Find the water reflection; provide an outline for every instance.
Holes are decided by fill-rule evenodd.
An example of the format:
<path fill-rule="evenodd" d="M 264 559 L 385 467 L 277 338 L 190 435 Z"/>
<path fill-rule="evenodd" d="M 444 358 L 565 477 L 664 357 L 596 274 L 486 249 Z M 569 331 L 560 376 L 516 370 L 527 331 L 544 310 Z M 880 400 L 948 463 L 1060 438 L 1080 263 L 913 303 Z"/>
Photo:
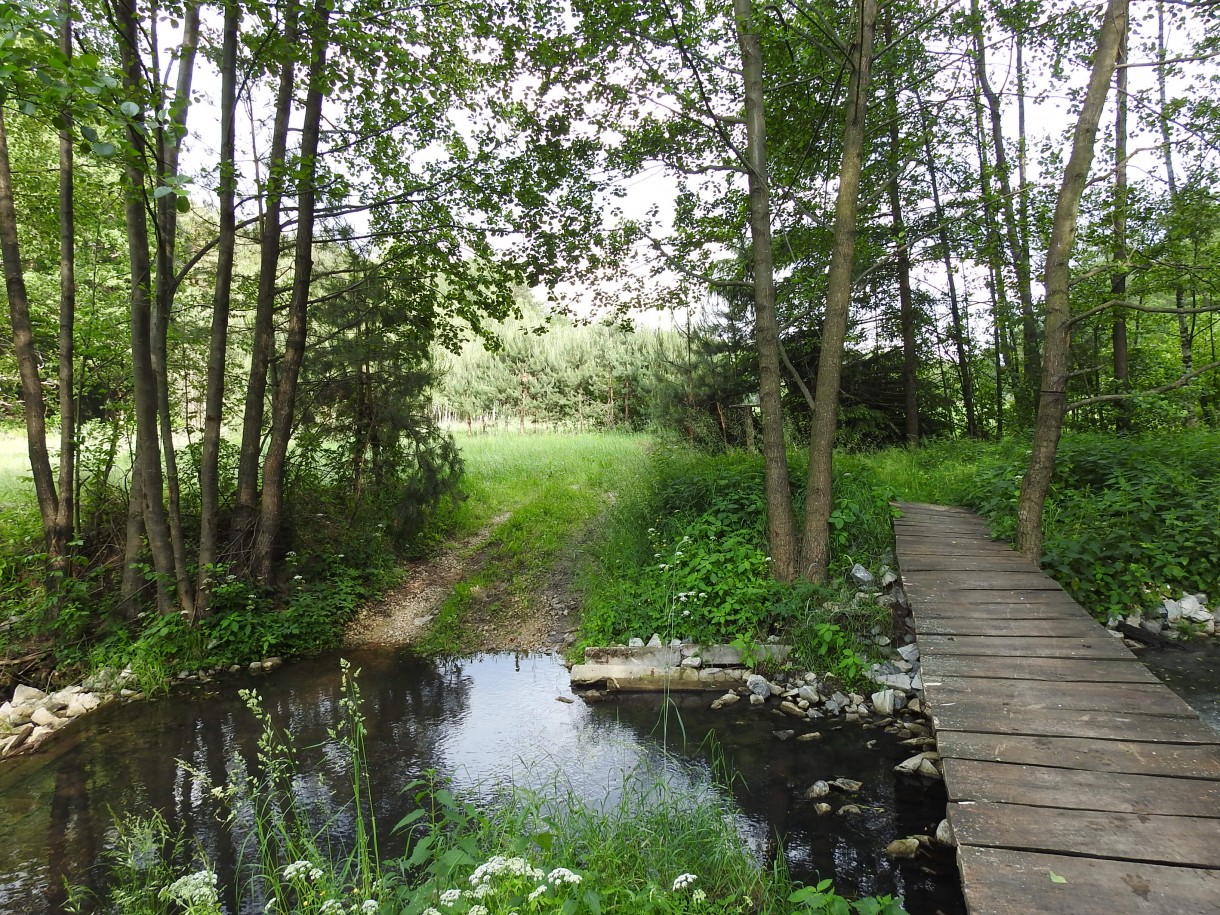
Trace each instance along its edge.
<path fill-rule="evenodd" d="M 933 828 L 943 811 L 944 796 L 934 788 L 896 789 L 891 767 L 907 753 L 889 735 L 852 726 L 829 727 L 816 743 L 781 742 L 770 733 L 784 721 L 754 709 L 709 712 L 707 696 L 675 698 L 670 715 L 662 719 L 655 696 L 597 705 L 556 701 L 569 694 L 567 671 L 550 655 L 490 655 L 462 661 L 435 662 L 400 653 L 347 652 L 362 673 L 360 680 L 368 731 L 366 743 L 382 837 L 411 807 L 401 788 L 431 768 L 450 777 L 466 797 L 489 802 L 510 785 L 538 788 L 569 787 L 592 802 L 617 803 L 626 772 L 712 790 L 714 769 L 729 773 L 744 835 L 761 854 L 773 853 L 781 835 L 789 865 L 797 876 L 833 875 L 843 893 L 904 893 L 911 912 L 963 912 L 954 874 L 927 873 L 927 864 L 897 868 L 882 853 L 890 839 Z M 113 836 L 113 818 L 157 811 L 196 837 L 225 882 L 231 883 L 244 832 L 218 823 L 214 803 L 187 770 L 199 771 L 216 783 L 256 768 L 258 724 L 237 694 L 240 687 L 256 687 L 273 719 L 301 747 L 297 792 L 313 801 L 343 801 L 350 788 L 343 749 L 326 733 L 338 720 L 340 677 L 337 656 L 307 661 L 258 681 L 235 678 L 156 702 L 103 710 L 77 723 L 51 753 L 0 768 L 0 822 L 5 823 L 5 841 L 0 842 L 0 913 L 51 913 L 63 910 L 65 881 L 88 884 L 98 877 L 94 864 Z M 801 793 L 814 779 L 841 775 L 862 780 L 861 815 L 819 818 Z"/>

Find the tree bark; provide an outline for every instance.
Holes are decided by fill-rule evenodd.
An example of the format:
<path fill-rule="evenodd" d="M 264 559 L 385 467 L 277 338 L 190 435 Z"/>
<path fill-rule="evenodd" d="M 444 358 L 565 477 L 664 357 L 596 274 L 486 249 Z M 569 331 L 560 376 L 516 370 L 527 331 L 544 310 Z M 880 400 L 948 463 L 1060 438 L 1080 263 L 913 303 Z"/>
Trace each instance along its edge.
<path fill-rule="evenodd" d="M 1128 31 L 1124 28 L 1119 45 L 1115 76 L 1115 89 L 1116 97 L 1114 171 L 1113 255 L 1116 266 L 1111 276 L 1110 301 L 1121 302 L 1126 300 L 1128 274 L 1127 225 L 1128 183 L 1127 156 L 1128 75 L 1125 66 L 1127 55 Z M 1114 379 L 1118 394 L 1130 392 L 1126 310 L 1119 304 L 1113 310 L 1112 342 Z M 1133 409 L 1129 399 L 1117 401 L 1116 432 L 1130 432 L 1133 428 Z"/>
<path fill-rule="evenodd" d="M 238 32 L 242 12 L 238 0 L 228 0 L 225 6 L 221 61 L 221 135 L 218 190 L 219 218 L 216 274 L 207 375 L 201 461 L 199 475 L 201 512 L 195 611 L 197 618 L 210 613 L 211 585 L 217 559 L 219 531 L 219 456 L 222 429 L 229 316 L 236 243 L 235 195 L 236 190 L 235 138 Z"/>
<path fill-rule="evenodd" d="M 59 502 L 47 444 L 45 406 L 37 352 L 30 319 L 29 302 L 18 238 L 18 228 L 3 107 L 0 105 L 0 261 L 3 265 L 15 356 L 18 365 L 29 458 L 48 553 L 54 555 L 53 547 L 62 547 L 54 542 L 59 510 Z"/>
<path fill-rule="evenodd" d="M 773 576 L 781 582 L 791 582 L 796 575 L 797 533 L 792 504 L 783 421 L 779 331 L 776 311 L 764 102 L 761 40 L 754 27 L 752 0 L 734 0 L 734 17 L 738 42 L 742 58 L 747 140 L 748 176 L 756 349 L 759 363 L 759 395 L 764 466 L 764 486 L 768 517 L 768 534 Z"/>
<path fill-rule="evenodd" d="M 233 525 L 235 540 L 246 540 L 255 521 L 258 502 L 259 465 L 262 455 L 263 423 L 270 358 L 275 343 L 274 314 L 282 233 L 281 214 L 285 183 L 285 164 L 288 132 L 295 86 L 295 60 L 291 57 L 281 62 L 266 186 L 266 205 L 260 236 L 260 264 L 250 368 L 246 392 Z M 295 0 L 287 0 L 284 25 L 284 45 L 294 49 L 298 41 L 299 3 Z"/>
<path fill-rule="evenodd" d="M 1026 406 L 1021 422 L 1029 423 L 1028 407 L 1036 403 L 1035 386 L 1040 374 L 1040 360 L 1037 319 L 1033 301 L 1030 261 L 1028 249 L 1023 243 L 1014 207 L 1009 166 L 1002 125 L 1002 111 L 999 97 L 990 84 L 987 74 L 983 19 L 978 0 L 971 0 L 971 21 L 974 34 L 976 79 L 988 105 L 995 160 L 995 173 L 1000 186 L 1000 200 L 1005 236 L 1017 281 L 1020 302 L 1024 366 L 1021 403 Z"/>
<path fill-rule="evenodd" d="M 802 575 L 817 584 L 826 581 L 830 558 L 829 520 L 833 504 L 832 469 L 843 353 L 850 307 L 859 187 L 862 168 L 868 98 L 878 4 L 876 0 L 862 0 L 857 28 L 849 53 L 850 72 L 843 138 L 843 150 L 833 232 L 833 246 L 829 266 L 826 311 L 815 393 L 815 411 L 811 421 L 809 467 L 800 569 Z"/>
<path fill-rule="evenodd" d="M 1045 273 L 1046 295 L 1046 328 L 1042 383 L 1029 467 L 1022 482 L 1017 519 L 1017 549 L 1036 562 L 1041 555 L 1043 512 L 1055 466 L 1055 456 L 1065 413 L 1071 336 L 1069 283 L 1071 256 L 1076 233 L 1081 197 L 1087 184 L 1098 127 L 1116 65 L 1120 40 L 1127 27 L 1128 0 L 1110 0 L 1101 28 L 1086 96 L 1074 134 L 1073 143 L 1055 208 Z"/>
<path fill-rule="evenodd" d="M 194 615 L 194 586 L 188 570 L 187 554 L 180 507 L 180 489 L 173 435 L 174 425 L 169 393 L 168 328 L 175 295 L 174 270 L 178 221 L 177 194 L 167 193 L 154 201 L 157 240 L 154 298 L 151 320 L 151 359 L 157 386 L 157 403 L 168 507 L 167 516 L 174 562 L 174 573 L 179 603 L 187 615 Z M 198 39 L 200 12 L 198 3 L 191 3 L 184 9 L 182 42 L 179 49 L 177 80 L 171 106 L 174 137 L 166 137 L 164 127 L 159 127 L 157 133 L 157 185 L 162 187 L 177 177 L 181 139 L 185 134 Z"/>
<path fill-rule="evenodd" d="M 158 436 L 157 384 L 152 361 L 152 305 L 150 291 L 151 268 L 144 182 L 148 151 L 142 130 L 138 129 L 133 119 L 126 128 L 124 208 L 127 233 L 131 289 L 130 308 L 131 347 L 136 426 L 136 453 L 141 473 L 144 523 L 157 577 L 158 608 L 167 613 L 173 608 L 165 585 L 174 575 L 174 557 L 164 505 L 164 485 Z M 116 0 L 115 9 L 124 87 L 132 98 L 144 97 L 143 67 L 138 52 L 138 14 L 133 0 Z"/>
<path fill-rule="evenodd" d="M 324 91 L 323 82 L 329 38 L 329 8 L 327 0 L 319 0 L 314 7 L 310 23 L 311 53 L 300 150 L 301 174 L 297 195 L 298 207 L 297 231 L 286 343 L 273 400 L 271 435 L 263 468 L 262 496 L 252 566 L 263 583 L 272 584 L 274 570 L 274 548 L 279 536 L 283 518 L 285 470 L 295 411 L 297 384 L 306 346 L 309 294 L 312 281 L 312 257 L 316 200 L 316 172 Z"/>
<path fill-rule="evenodd" d="M 67 577 L 73 570 L 68 558 L 74 529 L 75 505 L 76 416 L 74 394 L 74 350 L 76 283 L 75 279 L 74 144 L 70 112 L 65 108 L 61 113 L 64 123 L 59 132 L 59 172 L 60 290 L 58 351 L 58 389 L 60 437 L 57 510 L 54 527 L 48 543 L 52 572 Z M 60 49 L 65 58 L 71 59 L 74 44 L 70 0 L 61 2 Z"/>

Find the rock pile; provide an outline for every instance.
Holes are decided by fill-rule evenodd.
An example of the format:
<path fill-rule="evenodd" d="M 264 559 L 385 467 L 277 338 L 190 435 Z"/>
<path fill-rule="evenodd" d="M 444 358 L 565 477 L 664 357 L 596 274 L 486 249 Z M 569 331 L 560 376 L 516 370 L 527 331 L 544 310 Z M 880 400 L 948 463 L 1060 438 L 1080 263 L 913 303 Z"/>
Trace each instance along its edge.
<path fill-rule="evenodd" d="M 1138 611 L 1127 616 L 1112 615 L 1106 623 L 1109 629 L 1116 630 L 1120 623 L 1142 628 L 1152 633 L 1171 640 L 1179 637 L 1179 630 L 1186 626 L 1191 626 L 1210 635 L 1215 635 L 1220 627 L 1220 607 L 1212 608 L 1208 607 L 1208 595 L 1204 593 L 1183 593 L 1178 599 L 1162 598 L 1160 606 L 1147 611 Z"/>
<path fill-rule="evenodd" d="M 18 685 L 10 701 L 0 704 L 0 757 L 31 751 L 45 743 L 53 733 L 77 718 L 99 707 L 106 698 L 79 686 L 72 686 L 50 694 L 30 686 Z"/>

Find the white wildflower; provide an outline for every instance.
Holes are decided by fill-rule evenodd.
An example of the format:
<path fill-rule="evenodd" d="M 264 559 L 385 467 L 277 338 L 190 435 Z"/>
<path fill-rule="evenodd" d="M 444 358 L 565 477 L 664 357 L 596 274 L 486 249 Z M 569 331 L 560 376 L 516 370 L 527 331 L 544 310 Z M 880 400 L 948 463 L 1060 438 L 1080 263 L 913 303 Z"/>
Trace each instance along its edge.
<path fill-rule="evenodd" d="M 435 907 L 429 907 L 423 911 L 420 915 L 442 915 Z"/>
<path fill-rule="evenodd" d="M 475 887 L 473 891 L 469 895 L 475 899 L 482 899 L 492 891 L 492 887 L 490 883 L 483 883 Z"/>
<path fill-rule="evenodd" d="M 283 875 L 285 879 L 290 880 L 301 878 L 311 882 L 317 881 L 322 878 L 323 872 L 317 867 L 310 862 L 305 860 L 298 860 L 286 866 L 283 871 Z"/>
<path fill-rule="evenodd" d="M 673 887 L 673 891 L 676 892 L 691 886 L 698 878 L 697 874 L 689 873 L 682 873 L 674 880 Z"/>
<path fill-rule="evenodd" d="M 546 879 L 552 884 L 567 883 L 575 885 L 580 884 L 583 878 L 579 875 L 566 868 L 560 867 L 550 872 Z"/>
<path fill-rule="evenodd" d="M 360 912 L 364 915 L 374 915 L 379 909 L 379 903 L 374 899 L 368 899 L 363 902 L 360 907 Z"/>
<path fill-rule="evenodd" d="M 528 895 L 527 901 L 531 902 L 535 900 L 546 892 L 548 888 L 546 884 L 540 885 Z"/>
<path fill-rule="evenodd" d="M 206 868 L 180 878 L 162 890 L 161 895 L 188 906 L 197 905 L 218 905 L 218 897 L 216 888 L 217 876 Z"/>
<path fill-rule="evenodd" d="M 486 906 L 480 905 L 473 905 L 468 911 L 468 915 L 489 915 L 489 911 Z"/>
<path fill-rule="evenodd" d="M 319 915 L 342 915 L 343 911 L 342 904 L 336 900 L 331 899 L 325 901 L 319 909 Z"/>
<path fill-rule="evenodd" d="M 692 895 L 692 901 L 698 904 L 707 900 L 707 893 L 701 888 L 695 890 Z"/>
<path fill-rule="evenodd" d="M 446 906 L 451 906 L 457 902 L 461 897 L 461 891 L 457 888 L 446 890 L 440 894 L 440 903 Z"/>

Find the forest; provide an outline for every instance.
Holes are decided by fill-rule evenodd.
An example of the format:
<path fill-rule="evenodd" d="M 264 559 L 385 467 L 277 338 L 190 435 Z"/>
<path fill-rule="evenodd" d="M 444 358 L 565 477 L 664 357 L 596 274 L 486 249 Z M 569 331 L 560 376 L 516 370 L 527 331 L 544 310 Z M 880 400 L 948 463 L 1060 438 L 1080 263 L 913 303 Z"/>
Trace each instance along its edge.
<path fill-rule="evenodd" d="M 776 584 L 822 587 L 842 561 L 843 471 L 853 452 L 993 443 L 1005 466 L 1008 533 L 1035 559 L 1057 535 L 1044 515 L 1062 435 L 1091 435 L 1103 454 L 1143 455 L 1132 442 L 1163 440 L 1209 453 L 1220 406 L 1217 347 L 1217 13 L 1211 4 L 952 0 L 942 4 L 639 0 L 392 5 L 376 0 L 142 0 L 0 1 L 0 238 L 12 336 L 0 355 L 7 454 L 0 585 L 12 609 L 4 640 L 52 641 L 57 662 L 86 667 L 169 635 L 226 664 L 250 659 L 252 632 L 262 652 L 302 653 L 332 643 L 357 605 L 387 586 L 400 559 L 423 554 L 450 535 L 463 511 L 461 435 L 634 430 L 701 450 L 761 452 L 751 509 Z"/>

